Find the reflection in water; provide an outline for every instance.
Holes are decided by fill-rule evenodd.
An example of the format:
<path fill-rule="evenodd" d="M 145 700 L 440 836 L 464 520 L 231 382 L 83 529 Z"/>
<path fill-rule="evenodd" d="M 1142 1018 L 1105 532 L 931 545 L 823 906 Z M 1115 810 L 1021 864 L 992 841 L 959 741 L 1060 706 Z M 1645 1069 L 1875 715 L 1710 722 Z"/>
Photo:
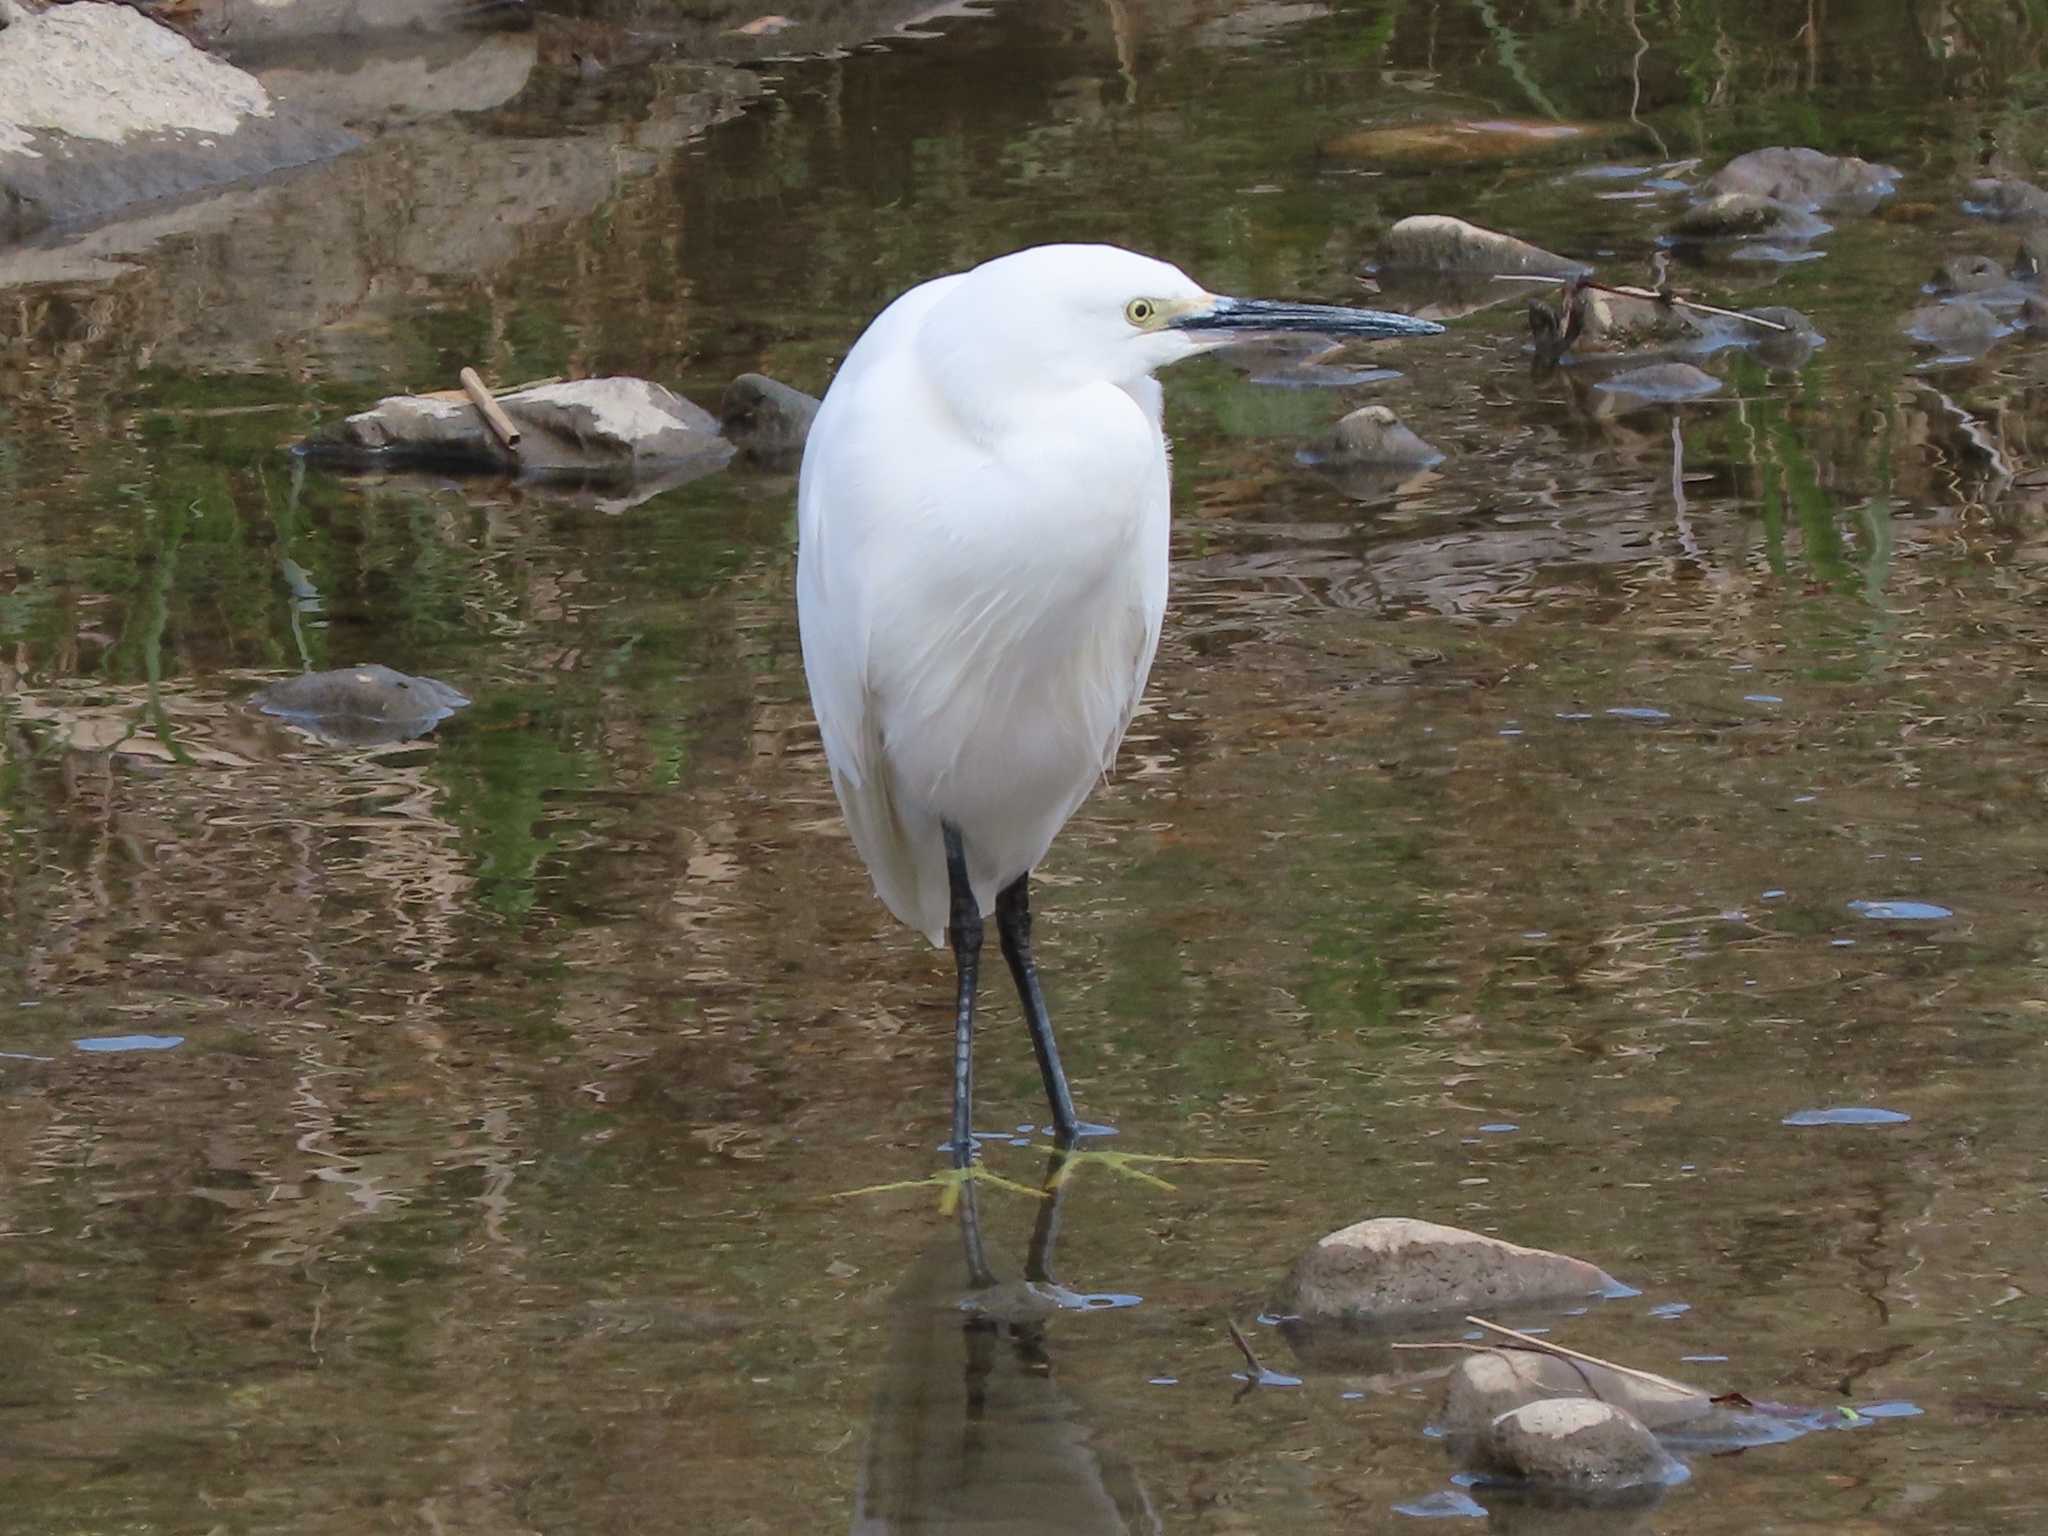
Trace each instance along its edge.
<path fill-rule="evenodd" d="M 932 1532 L 1082 1536 L 1130 1536 L 1161 1531 L 1160 1519 L 1135 1472 L 1056 1375 L 1049 1340 L 1050 1323 L 1063 1311 L 1089 1309 L 1091 1299 L 1065 1288 L 1051 1272 L 1062 1209 L 1070 1184 L 1062 1180 L 1040 1204 L 1020 1280 L 1000 1281 L 991 1265 L 973 1183 L 962 1186 L 958 1237 L 945 1233 L 916 1261 L 893 1298 L 888 1351 L 870 1420 L 852 1526 L 855 1536 Z M 1061 1164 L 1056 1152 L 1046 1168 L 1049 1185 Z"/>

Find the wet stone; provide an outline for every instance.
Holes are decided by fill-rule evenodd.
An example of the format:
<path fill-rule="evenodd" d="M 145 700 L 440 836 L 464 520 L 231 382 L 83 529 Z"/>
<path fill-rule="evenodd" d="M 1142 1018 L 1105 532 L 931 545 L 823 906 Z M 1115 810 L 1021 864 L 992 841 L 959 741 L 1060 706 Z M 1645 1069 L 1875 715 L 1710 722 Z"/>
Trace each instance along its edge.
<path fill-rule="evenodd" d="M 1981 178 L 1971 182 L 1969 193 L 1962 205 L 1965 211 L 1977 216 L 2003 222 L 2027 222 L 2048 221 L 2048 192 L 2032 183 L 2014 178 Z"/>
<path fill-rule="evenodd" d="M 1703 239 L 1767 239 L 1805 241 L 1826 233 L 1830 226 L 1805 209 L 1752 193 L 1729 192 L 1716 195 L 1685 210 L 1674 223 L 1673 233 L 1680 238 Z"/>
<path fill-rule="evenodd" d="M 1930 284 L 1937 292 L 1948 294 L 1973 294 L 2004 287 L 2009 281 L 2008 275 L 1995 259 L 1981 255 L 1966 255 L 1947 259 L 1935 273 Z"/>
<path fill-rule="evenodd" d="M 397 465 L 599 479 L 638 477 L 695 462 L 716 469 L 733 451 L 709 413 L 658 384 L 634 378 L 612 377 L 545 385 L 496 398 L 523 436 L 515 450 L 503 445 L 461 392 L 387 397 L 368 410 L 348 417 L 332 434 L 309 440 L 303 447 L 313 456 L 359 466 Z"/>
<path fill-rule="evenodd" d="M 1751 151 L 1729 162 L 1706 185 L 1713 194 L 1746 194 L 1807 210 L 1838 206 L 1867 210 L 1892 193 L 1902 173 L 1895 168 L 1849 156 L 1832 156 L 1808 147 L 1773 146 Z"/>
<path fill-rule="evenodd" d="M 1785 329 L 1775 330 L 1754 326 L 1742 326 L 1740 334 L 1760 359 L 1773 368 L 1795 368 L 1804 364 L 1824 339 L 1808 316 L 1799 310 L 1784 306 L 1763 306 L 1745 312 L 1759 319 L 1769 321 Z"/>
<path fill-rule="evenodd" d="M 1982 303 L 1971 299 L 1958 300 L 1922 306 L 1910 312 L 1902 323 L 1903 332 L 1916 341 L 1949 352 L 1969 354 L 1984 351 L 2005 332 L 1996 315 Z"/>
<path fill-rule="evenodd" d="M 1660 1486 L 1676 1478 L 1681 1468 L 1644 1424 L 1620 1406 L 1585 1397 L 1543 1398 L 1509 1410 L 1493 1420 L 1474 1447 L 1476 1463 L 1490 1475 L 1564 1491 L 1599 1494 Z"/>
<path fill-rule="evenodd" d="M 1676 306 L 1587 287 L 1578 298 L 1582 309 L 1581 330 L 1575 344 L 1581 353 L 1614 353 L 1690 342 L 1704 335 L 1704 327 L 1694 314 Z"/>
<path fill-rule="evenodd" d="M 721 401 L 720 432 L 741 452 L 761 459 L 780 459 L 799 455 L 820 405 L 820 400 L 764 375 L 749 373 L 738 376 L 727 388 Z"/>
<path fill-rule="evenodd" d="M 1382 405 L 1367 405 L 1343 417 L 1324 441 L 1304 452 L 1307 461 L 1332 468 L 1354 466 L 1425 467 L 1443 461 L 1445 453 L 1416 434 L 1389 408 Z"/>
<path fill-rule="evenodd" d="M 1480 1436 L 1501 1414 L 1541 1399 L 1579 1397 L 1590 1398 L 1622 1408 L 1647 1427 L 1657 1430 L 1710 1417 L 1714 1410 L 1709 1393 L 1661 1377 L 1658 1381 L 1529 1349 L 1495 1349 L 1467 1354 L 1447 1378 L 1437 1427 L 1450 1436 Z"/>
<path fill-rule="evenodd" d="M 1307 1316 L 1365 1320 L 1583 1298 L 1618 1292 L 1619 1283 L 1597 1266 L 1566 1255 L 1526 1247 L 1465 1230 L 1408 1218 L 1379 1218 L 1362 1221 L 1325 1236 L 1301 1255 L 1284 1285 L 1286 1309 Z"/>
<path fill-rule="evenodd" d="M 128 203 L 174 196 L 342 153 L 360 143 L 353 134 L 279 105 L 257 80 L 126 5 L 69 4 L 34 13 L 15 8 L 13 23 L 0 30 L 0 242 L 19 239 L 42 228 L 97 217 Z"/>
<path fill-rule="evenodd" d="M 253 708 L 285 720 L 331 742 L 362 745 L 409 740 L 424 734 L 471 701 L 463 694 L 437 679 L 411 676 L 377 663 L 302 675 L 260 690 L 249 701 Z"/>
<path fill-rule="evenodd" d="M 1627 371 L 1599 381 L 1595 388 L 1646 403 L 1672 403 L 1705 397 L 1719 392 L 1722 387 L 1721 381 L 1693 365 L 1673 362 L 1653 365 Z"/>
<path fill-rule="evenodd" d="M 1416 215 L 1400 220 L 1384 234 L 1376 258 L 1382 267 L 1567 277 L 1586 273 L 1592 269 L 1515 237 L 1444 215 Z"/>

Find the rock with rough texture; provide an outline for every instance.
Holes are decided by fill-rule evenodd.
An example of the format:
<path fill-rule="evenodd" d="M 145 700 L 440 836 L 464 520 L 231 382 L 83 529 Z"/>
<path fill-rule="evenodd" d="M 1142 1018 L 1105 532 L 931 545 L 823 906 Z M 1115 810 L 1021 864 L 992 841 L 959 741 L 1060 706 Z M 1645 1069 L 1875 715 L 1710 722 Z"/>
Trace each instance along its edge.
<path fill-rule="evenodd" d="M 1467 1311 L 1617 1293 L 1623 1288 L 1596 1265 L 1565 1255 L 1526 1247 L 1460 1229 L 1409 1218 L 1378 1218 L 1362 1221 L 1323 1237 L 1299 1258 L 1283 1288 L 1287 1309 L 1303 1315 L 1372 1320 L 1447 1311 Z"/>
<path fill-rule="evenodd" d="M 1784 306 L 1762 306 L 1746 312 L 1760 319 L 1773 322 L 1786 329 L 1774 330 L 1751 326 L 1742 327 L 1740 334 L 1760 359 L 1772 368 L 1796 368 L 1802 366 L 1825 339 L 1806 315 L 1795 309 Z"/>
<path fill-rule="evenodd" d="M 1948 294 L 1973 294 L 2000 288 L 2010 281 L 2008 275 L 1995 259 L 1981 255 L 1964 255 L 1945 260 L 1930 280 L 1930 286 L 1937 292 Z"/>
<path fill-rule="evenodd" d="M 740 451 L 756 458 L 773 460 L 793 457 L 801 452 L 821 401 L 764 375 L 749 373 L 738 376 L 727 388 L 721 402 L 720 431 Z"/>
<path fill-rule="evenodd" d="M 1361 466 L 1424 467 L 1443 461 L 1444 453 L 1414 433 L 1390 408 L 1382 405 L 1366 405 L 1342 418 L 1323 442 L 1303 452 L 1306 461 L 1331 467 Z"/>
<path fill-rule="evenodd" d="M 1584 354 L 1627 352 L 1649 347 L 1666 347 L 1695 341 L 1706 333 L 1696 313 L 1676 306 L 1588 287 L 1578 295 L 1581 328 L 1574 345 Z"/>
<path fill-rule="evenodd" d="M 409 676 L 377 663 L 366 665 L 302 675 L 258 691 L 249 701 L 253 708 L 280 718 L 325 741 L 337 744 L 366 745 L 410 740 L 425 734 L 471 701 L 452 686 L 431 678 Z"/>
<path fill-rule="evenodd" d="M 1679 238 L 1701 240 L 1738 239 L 1810 240 L 1829 231 L 1830 226 L 1806 209 L 1755 194 L 1744 192 L 1726 192 L 1715 195 L 1684 210 L 1675 221 L 1672 232 Z"/>
<path fill-rule="evenodd" d="M 639 379 L 617 377 L 544 385 L 497 398 L 523 436 L 516 450 L 504 447 L 462 393 L 389 397 L 346 419 L 332 435 L 308 441 L 304 449 L 313 456 L 364 466 L 423 466 L 577 478 L 634 478 L 693 463 L 716 469 L 733 453 L 710 414 L 660 385 Z"/>
<path fill-rule="evenodd" d="M 1586 1397 L 1543 1398 L 1506 1411 L 1491 1423 L 1474 1445 L 1476 1463 L 1489 1475 L 1542 1487 L 1584 1494 L 1603 1494 L 1657 1486 L 1670 1482 L 1681 1469 L 1648 1428 L 1621 1407 Z"/>
<path fill-rule="evenodd" d="M 2006 331 L 1997 316 L 1982 303 L 1968 298 L 1921 306 L 1910 312 L 1902 323 L 1903 331 L 1917 342 L 1949 353 L 1974 354 L 1988 349 Z"/>
<path fill-rule="evenodd" d="M 352 134 L 278 106 L 256 80 L 126 6 L 80 3 L 22 14 L 0 33 L 0 241 L 18 239 L 44 227 L 100 216 L 126 203 L 187 193 L 340 153 L 360 142 Z"/>
<path fill-rule="evenodd" d="M 1479 1436 L 1503 1413 L 1541 1399 L 1579 1397 L 1594 1399 L 1626 1410 L 1649 1429 L 1659 1430 L 1708 1418 L 1714 1410 L 1709 1393 L 1663 1378 L 1650 1379 L 1534 1350 L 1505 1348 L 1467 1353 L 1447 1378 L 1437 1426 L 1448 1435 Z"/>
<path fill-rule="evenodd" d="M 1568 277 L 1590 272 L 1589 266 L 1557 255 L 1515 237 L 1444 215 L 1414 215 L 1396 222 L 1383 236 L 1376 258 L 1382 267 L 1450 272 L 1474 272 Z"/>
<path fill-rule="evenodd" d="M 1669 404 L 1700 398 L 1717 393 L 1723 387 L 1719 379 L 1690 364 L 1671 362 L 1634 369 L 1597 381 L 1596 389 L 1643 404 Z"/>
<path fill-rule="evenodd" d="M 1748 194 L 1809 211 L 1825 207 L 1850 207 L 1867 211 L 1893 192 L 1902 173 L 1893 167 L 1872 163 L 1853 156 L 1834 156 L 1806 147 L 1776 147 L 1757 149 L 1732 160 L 1707 182 L 1709 192 Z"/>
<path fill-rule="evenodd" d="M 2037 283 L 2048 270 L 2048 226 L 2031 226 L 2021 231 L 2020 243 L 2015 255 L 2013 275 L 2017 281 Z"/>
<path fill-rule="evenodd" d="M 1978 216 L 2004 222 L 2048 222 L 2048 191 L 2028 182 L 2014 178 L 1982 178 L 1970 182 L 1970 195 L 1961 203 L 1965 211 Z"/>

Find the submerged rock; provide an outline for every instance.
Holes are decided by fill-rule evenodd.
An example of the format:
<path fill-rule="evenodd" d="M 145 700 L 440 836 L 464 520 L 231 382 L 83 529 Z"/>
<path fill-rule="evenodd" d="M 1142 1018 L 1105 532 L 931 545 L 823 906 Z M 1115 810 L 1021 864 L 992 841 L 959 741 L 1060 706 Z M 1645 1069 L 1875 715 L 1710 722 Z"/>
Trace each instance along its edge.
<path fill-rule="evenodd" d="M 2033 184 L 2016 178 L 1982 178 L 1970 182 L 1970 196 L 1964 199 L 1962 205 L 1965 211 L 1978 216 L 2004 222 L 2027 222 L 2048 221 L 2048 192 Z"/>
<path fill-rule="evenodd" d="M 1693 205 L 1680 214 L 1672 229 L 1676 237 L 1691 239 L 1761 239 L 1807 241 L 1827 232 L 1831 227 L 1806 209 L 1748 192 L 1724 192 Z"/>
<path fill-rule="evenodd" d="M 1472 272 L 1570 277 L 1588 272 L 1592 269 L 1512 236 L 1445 215 L 1415 215 L 1399 221 L 1384 234 L 1376 257 L 1381 266 L 1451 272 Z"/>
<path fill-rule="evenodd" d="M 1447 1379 L 1437 1426 L 1449 1436 L 1474 1436 L 1482 1434 L 1501 1414 L 1543 1398 L 1589 1397 L 1625 1409 L 1649 1429 L 1658 1430 L 1707 1418 L 1715 1412 L 1709 1393 L 1677 1382 L 1634 1375 L 1533 1350 L 1504 1348 L 1466 1354 Z"/>
<path fill-rule="evenodd" d="M 1409 1218 L 1368 1219 L 1324 1236 L 1298 1259 L 1283 1288 L 1288 1310 L 1304 1315 L 1369 1319 L 1508 1306 L 1617 1293 L 1624 1288 L 1597 1266 L 1566 1255 L 1526 1247 L 1460 1229 Z"/>
<path fill-rule="evenodd" d="M 1645 404 L 1675 403 L 1700 398 L 1717 393 L 1723 387 L 1720 380 L 1690 364 L 1672 362 L 1653 365 L 1610 376 L 1597 382 L 1595 388 Z"/>
<path fill-rule="evenodd" d="M 1848 156 L 1832 156 L 1808 147 L 1774 146 L 1751 151 L 1729 162 L 1707 182 L 1707 189 L 1714 194 L 1746 194 L 1808 211 L 1831 206 L 1851 206 L 1866 211 L 1894 191 L 1902 173 L 1895 168 Z"/>
<path fill-rule="evenodd" d="M 1610 130 L 1591 124 L 1495 117 L 1491 118 L 1408 122 L 1383 125 L 1340 136 L 1326 144 L 1325 151 L 1334 156 L 1380 163 L 1401 162 L 1476 163 L 1554 153 L 1574 147 L 1592 135 Z"/>
<path fill-rule="evenodd" d="M 299 727 L 321 739 L 338 744 L 365 745 L 408 740 L 422 736 L 471 701 L 450 685 L 431 678 L 409 676 L 377 663 L 366 665 L 302 675 L 257 691 L 249 700 L 251 706 Z"/>
<path fill-rule="evenodd" d="M 1343 417 L 1321 443 L 1303 451 L 1304 460 L 1312 463 L 1333 468 L 1360 466 L 1389 467 L 1426 467 L 1442 461 L 1446 455 L 1412 431 L 1389 407 L 1369 404 Z"/>
<path fill-rule="evenodd" d="M 1784 306 L 1763 306 L 1745 312 L 1759 319 L 1773 322 L 1785 329 L 1773 330 L 1758 326 L 1743 326 L 1738 339 L 1748 344 L 1758 357 L 1772 368 L 1796 368 L 1802 366 L 1825 339 L 1806 315 L 1795 309 Z"/>
<path fill-rule="evenodd" d="M 1966 255 L 1947 259 L 1936 271 L 1930 281 L 1930 287 L 1936 292 L 1948 294 L 1970 294 L 1993 290 L 2006 285 L 2011 279 L 1995 259 L 1981 255 Z"/>
<path fill-rule="evenodd" d="M 0 35 L 0 242 L 16 240 L 45 226 L 94 218 L 129 202 L 173 196 L 341 153 L 361 142 L 354 135 L 283 108 L 253 76 L 207 53 L 127 5 L 67 4 L 32 13 L 17 8 Z"/>
<path fill-rule="evenodd" d="M 332 434 L 306 442 L 308 453 L 360 466 L 399 465 L 601 479 L 670 473 L 680 466 L 695 465 L 707 470 L 722 466 L 733 453 L 710 414 L 656 383 L 618 376 L 547 385 L 496 398 L 523 436 L 516 450 L 505 448 L 462 393 L 389 397 L 346 419 Z"/>
<path fill-rule="evenodd" d="M 721 403 L 719 430 L 741 452 L 763 459 L 788 458 L 800 453 L 820 404 L 820 400 L 764 375 L 749 373 L 738 376 L 727 388 Z"/>
<path fill-rule="evenodd" d="M 1565 1491 L 1597 1495 L 1660 1486 L 1672 1480 L 1683 1470 L 1642 1423 L 1618 1406 L 1584 1397 L 1543 1398 L 1500 1414 L 1488 1427 L 1475 1446 L 1477 1463 L 1489 1474 Z"/>
<path fill-rule="evenodd" d="M 1983 304 L 1973 299 L 1964 298 L 1947 302 L 1920 306 L 1907 315 L 1900 328 L 1917 342 L 1953 353 L 1974 354 L 1988 349 L 2006 330 L 1995 314 Z"/>

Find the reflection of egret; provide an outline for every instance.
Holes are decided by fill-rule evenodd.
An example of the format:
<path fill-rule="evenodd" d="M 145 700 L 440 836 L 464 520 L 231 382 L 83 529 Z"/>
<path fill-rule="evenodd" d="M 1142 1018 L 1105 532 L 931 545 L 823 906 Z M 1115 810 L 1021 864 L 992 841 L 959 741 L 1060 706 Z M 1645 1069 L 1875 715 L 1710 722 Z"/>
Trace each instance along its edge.
<path fill-rule="evenodd" d="M 1058 1382 L 1047 1348 L 1047 1324 L 1052 1315 L 1123 1299 L 1080 1295 L 1059 1284 L 1051 1272 L 1064 1185 L 1040 1206 L 1021 1280 L 998 1282 L 986 1253 L 971 1183 L 962 1191 L 960 1248 L 950 1237 L 934 1244 L 913 1267 L 893 1301 L 895 1316 L 864 1455 L 852 1529 L 855 1536 L 902 1536 L 923 1531 L 992 1536 L 1056 1533 L 1065 1536 L 1129 1536 L 1161 1530 L 1159 1518 L 1130 1465 L 1089 1427 L 1081 1406 Z M 963 1248 L 969 1287 L 964 1296 L 955 1282 Z"/>
<path fill-rule="evenodd" d="M 1079 1127 L 1032 962 L 1027 880 L 1059 829 L 1107 770 L 1139 700 L 1159 636 L 1166 590 L 1169 471 L 1156 369 L 1249 334 L 1304 331 L 1359 338 L 1436 333 L 1440 326 L 1380 312 L 1215 297 L 1170 265 L 1106 246 L 1044 246 L 913 288 L 878 317 L 845 359 L 810 433 L 800 477 L 798 598 L 805 666 L 838 798 L 881 898 L 897 916 L 939 943 L 950 933 L 958 979 L 951 1153 L 957 1166 L 969 1167 L 973 1005 L 984 918 L 991 910 L 1027 1019 L 1056 1130 L 1070 1137 Z"/>

